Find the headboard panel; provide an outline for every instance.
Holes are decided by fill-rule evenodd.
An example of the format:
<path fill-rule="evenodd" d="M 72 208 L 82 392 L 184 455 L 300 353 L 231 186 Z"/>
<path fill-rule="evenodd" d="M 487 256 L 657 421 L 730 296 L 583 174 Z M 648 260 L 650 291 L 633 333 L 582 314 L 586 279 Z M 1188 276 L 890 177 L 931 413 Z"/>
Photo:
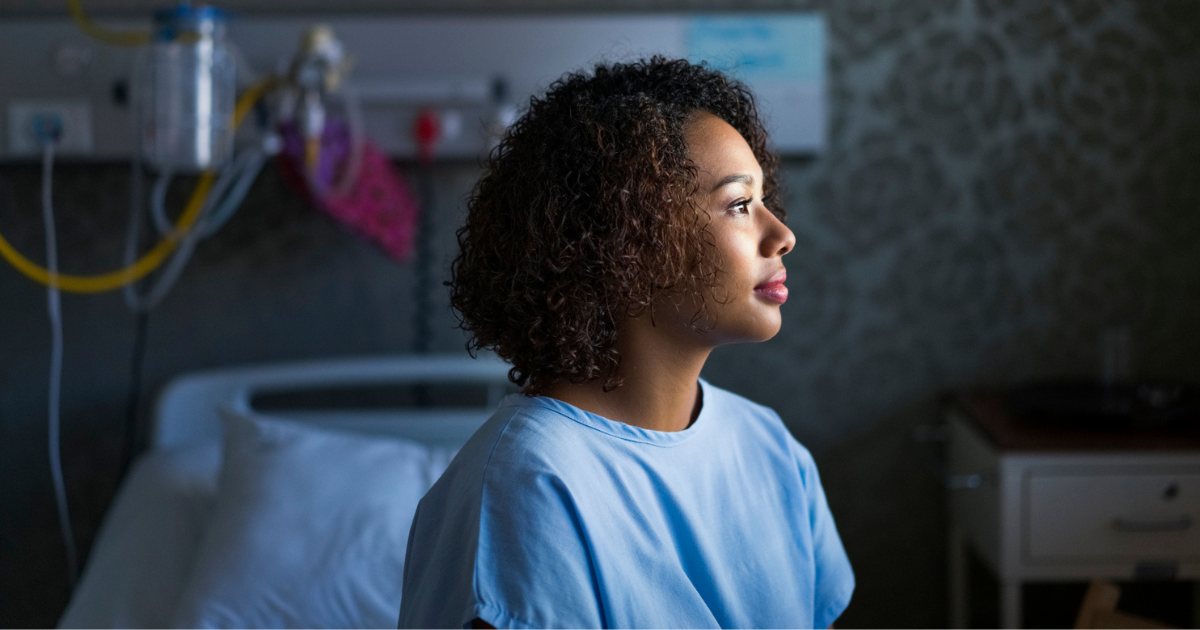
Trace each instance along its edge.
<path fill-rule="evenodd" d="M 311 361 L 242 367 L 185 374 L 172 380 L 164 387 L 155 406 L 150 447 L 160 449 L 221 437 L 221 410 L 308 422 L 318 425 L 367 433 L 394 435 L 436 445 L 461 444 L 492 414 L 502 397 L 513 390 L 507 378 L 508 365 L 493 356 L 483 355 L 476 359 L 460 355 L 414 355 Z M 251 408 L 251 400 L 256 393 L 267 391 L 293 391 L 319 388 L 407 384 L 419 385 L 448 384 L 485 384 L 488 388 L 487 406 L 385 411 L 373 410 L 293 411 L 262 413 Z"/>

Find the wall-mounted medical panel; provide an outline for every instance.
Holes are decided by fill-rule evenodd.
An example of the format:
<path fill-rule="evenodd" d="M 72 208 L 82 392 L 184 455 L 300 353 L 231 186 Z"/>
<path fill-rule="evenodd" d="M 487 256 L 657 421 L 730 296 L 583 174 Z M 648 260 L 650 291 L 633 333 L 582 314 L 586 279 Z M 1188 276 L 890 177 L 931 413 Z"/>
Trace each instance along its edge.
<path fill-rule="evenodd" d="M 826 134 L 825 29 L 821 14 L 783 13 L 686 15 L 676 14 L 473 16 L 323 16 L 319 22 L 330 25 L 354 60 L 349 84 L 361 103 L 367 135 L 392 156 L 406 159 L 416 155 L 412 126 L 418 111 L 432 107 L 442 122 L 444 137 L 435 150 L 438 158 L 475 159 L 487 149 L 489 126 L 524 106 L 565 72 L 590 67 L 599 61 L 627 61 L 655 54 L 707 61 L 747 82 L 760 99 L 776 148 L 786 155 L 812 154 L 824 147 Z M 87 39 L 67 20 L 27 20 L 0 22 L 0 103 L 5 109 L 0 156 L 8 160 L 33 158 L 28 139 L 20 137 L 30 101 L 71 102 L 87 119 L 79 126 L 93 137 L 80 139 L 62 154 L 85 159 L 128 159 L 133 147 L 130 82 L 137 50 L 105 46 Z M 240 49 L 245 64 L 259 74 L 284 71 L 304 32 L 316 23 L 315 18 L 254 16 L 234 19 L 228 37 Z M 115 28 L 148 28 L 148 23 L 105 22 Z M 497 101 L 497 84 L 504 85 L 502 101 Z"/>

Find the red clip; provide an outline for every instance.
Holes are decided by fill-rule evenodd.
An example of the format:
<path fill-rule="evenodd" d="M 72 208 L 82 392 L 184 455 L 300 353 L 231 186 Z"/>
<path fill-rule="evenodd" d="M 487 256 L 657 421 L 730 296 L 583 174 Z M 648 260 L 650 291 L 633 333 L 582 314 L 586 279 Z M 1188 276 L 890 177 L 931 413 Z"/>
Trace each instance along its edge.
<path fill-rule="evenodd" d="M 429 163 L 433 160 L 434 147 L 440 138 L 441 134 L 440 120 L 435 110 L 431 108 L 424 108 L 418 113 L 413 126 L 413 136 L 417 144 L 419 161 L 425 164 Z"/>

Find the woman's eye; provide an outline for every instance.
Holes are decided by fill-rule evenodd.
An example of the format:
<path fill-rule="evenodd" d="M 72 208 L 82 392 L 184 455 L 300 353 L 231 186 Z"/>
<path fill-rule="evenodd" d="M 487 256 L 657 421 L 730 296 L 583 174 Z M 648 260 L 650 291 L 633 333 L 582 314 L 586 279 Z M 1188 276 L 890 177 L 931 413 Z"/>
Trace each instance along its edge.
<path fill-rule="evenodd" d="M 731 209 L 737 212 L 742 213 L 749 213 L 750 207 L 752 200 L 748 199 L 744 199 L 736 202 L 731 206 Z"/>

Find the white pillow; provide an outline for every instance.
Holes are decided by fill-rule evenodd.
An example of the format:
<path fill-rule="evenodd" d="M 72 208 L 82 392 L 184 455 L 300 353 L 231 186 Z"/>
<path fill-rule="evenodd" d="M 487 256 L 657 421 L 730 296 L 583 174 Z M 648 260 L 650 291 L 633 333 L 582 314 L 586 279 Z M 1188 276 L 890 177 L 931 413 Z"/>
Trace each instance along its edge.
<path fill-rule="evenodd" d="M 176 627 L 300 628 L 394 628 L 398 620 L 406 542 L 417 503 L 445 468 L 454 452 L 449 449 L 431 449 L 416 443 L 393 438 L 368 437 L 318 429 L 300 424 L 226 412 L 223 419 L 224 451 L 216 505 L 174 619 Z"/>

